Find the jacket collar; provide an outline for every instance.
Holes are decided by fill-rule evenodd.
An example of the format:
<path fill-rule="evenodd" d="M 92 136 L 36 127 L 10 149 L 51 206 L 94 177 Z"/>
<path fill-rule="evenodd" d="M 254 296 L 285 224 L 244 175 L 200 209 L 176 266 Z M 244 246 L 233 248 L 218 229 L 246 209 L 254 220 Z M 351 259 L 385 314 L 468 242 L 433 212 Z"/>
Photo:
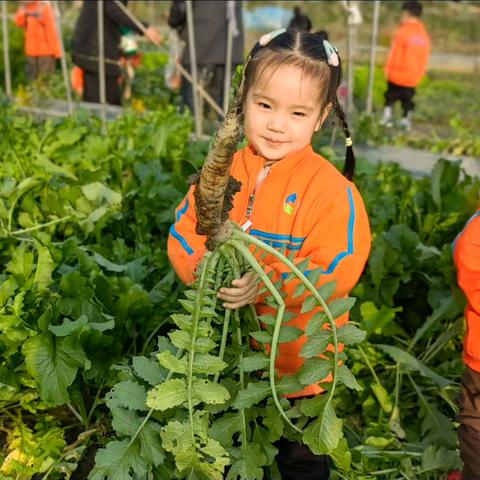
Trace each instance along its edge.
<path fill-rule="evenodd" d="M 313 150 L 310 144 L 301 150 L 295 152 L 291 152 L 282 159 L 277 161 L 271 165 L 271 175 L 275 174 L 275 176 L 282 176 L 289 173 L 298 166 L 301 161 L 309 157 L 313 154 Z M 257 175 L 260 169 L 264 167 L 266 162 L 265 158 L 257 154 L 255 148 L 249 143 L 244 150 L 244 157 L 245 167 L 249 175 Z"/>

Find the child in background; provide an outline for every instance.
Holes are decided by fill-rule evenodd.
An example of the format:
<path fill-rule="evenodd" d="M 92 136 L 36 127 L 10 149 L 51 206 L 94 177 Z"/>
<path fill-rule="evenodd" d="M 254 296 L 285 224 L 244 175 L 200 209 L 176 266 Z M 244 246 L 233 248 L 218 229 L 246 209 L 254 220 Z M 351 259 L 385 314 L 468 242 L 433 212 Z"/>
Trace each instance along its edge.
<path fill-rule="evenodd" d="M 458 434 L 460 446 L 460 455 L 464 463 L 463 480 L 480 480 L 480 209 L 469 221 L 454 243 L 454 258 L 457 269 L 458 282 L 466 296 L 468 303 L 465 313 L 467 328 L 464 343 L 464 351 L 463 355 L 466 366 L 466 371 L 463 376 L 458 419 L 461 424 L 458 430 Z"/>
<path fill-rule="evenodd" d="M 388 57 L 385 69 L 388 85 L 385 95 L 385 107 L 381 124 L 388 126 L 393 126 L 393 109 L 395 102 L 400 100 L 403 112 L 403 117 L 400 122 L 401 126 L 408 130 L 411 130 L 411 117 L 414 107 L 413 98 L 415 94 L 415 87 L 419 84 L 425 73 L 430 53 L 430 39 L 425 27 L 420 20 L 422 12 L 422 5 L 417 1 L 406 1 L 402 7 L 401 23 L 395 35 Z"/>
<path fill-rule="evenodd" d="M 26 74 L 29 80 L 35 80 L 41 74 L 54 72 L 56 61 L 61 55 L 61 51 L 58 33 L 56 28 L 54 12 L 49 2 L 37 0 L 21 2 L 21 7 L 16 11 L 15 22 L 17 26 L 25 29 Z"/>
<path fill-rule="evenodd" d="M 348 126 L 336 95 L 341 78 L 341 64 L 336 49 L 327 41 L 315 33 L 286 31 L 282 29 L 262 37 L 251 52 L 251 59 L 245 67 L 245 85 L 243 103 L 244 128 L 249 144 L 234 155 L 231 175 L 242 183 L 241 191 L 234 196 L 230 219 L 239 224 L 252 235 L 271 245 L 295 253 L 295 264 L 310 258 L 308 269 L 322 268 L 324 273 L 316 286 L 336 280 L 335 298 L 346 296 L 359 279 L 369 254 L 371 238 L 368 219 L 361 196 L 351 181 L 355 163 Z M 193 186 L 176 211 L 176 223 L 171 227 L 168 242 L 169 257 L 180 278 L 187 284 L 194 280 L 196 267 L 206 252 L 205 237 L 195 234 L 196 220 Z M 278 444 L 277 462 L 283 479 L 322 480 L 329 477 L 328 458 L 314 454 L 304 445 L 282 439 Z M 311 149 L 312 135 L 319 130 L 331 111 L 337 116 L 346 135 L 347 157 L 344 176 L 330 163 Z M 260 316 L 270 310 L 258 292 L 258 282 L 253 274 L 248 273 L 233 281 L 231 287 L 221 289 L 219 296 L 225 308 L 235 309 L 253 303 Z M 299 351 L 307 338 L 303 337 L 296 341 L 281 344 L 276 364 L 279 375 L 295 373 L 304 363 Z M 287 309 L 296 316 L 288 324 L 304 329 L 315 311 L 301 314 L 302 298 L 294 297 L 292 283 L 283 283 Z M 273 273 L 273 282 L 286 277 L 286 268 L 271 257 L 270 263 L 264 265 L 265 271 Z M 312 385 L 288 397 L 300 398 L 321 393 L 320 385 Z M 345 315 L 339 319 L 339 326 L 349 319 Z"/>
<path fill-rule="evenodd" d="M 312 31 L 312 23 L 310 18 L 305 14 L 303 12 L 299 6 L 295 6 L 293 10 L 293 16 L 289 23 L 288 28 L 293 31 L 304 31 L 308 32 Z"/>

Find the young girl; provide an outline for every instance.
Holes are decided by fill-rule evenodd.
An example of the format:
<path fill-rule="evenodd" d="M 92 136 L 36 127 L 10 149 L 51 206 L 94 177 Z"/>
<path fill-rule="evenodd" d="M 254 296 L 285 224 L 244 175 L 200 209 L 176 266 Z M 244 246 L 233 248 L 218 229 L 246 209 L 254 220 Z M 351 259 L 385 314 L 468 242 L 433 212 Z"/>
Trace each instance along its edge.
<path fill-rule="evenodd" d="M 457 269 L 458 281 L 467 298 L 468 304 L 465 314 L 467 325 L 467 330 L 464 342 L 464 361 L 467 367 L 462 382 L 462 389 L 460 401 L 459 420 L 461 424 L 458 433 L 461 457 L 464 463 L 463 480 L 480 480 L 480 459 L 479 455 L 480 449 L 480 209 L 471 219 L 457 238 L 454 244 L 454 258 Z"/>
<path fill-rule="evenodd" d="M 246 67 L 243 104 L 244 128 L 249 144 L 234 155 L 231 175 L 242 183 L 241 191 L 235 195 L 230 217 L 252 235 L 271 245 L 295 253 L 295 263 L 310 258 L 309 269 L 321 268 L 324 272 L 318 284 L 336 281 L 336 297 L 345 297 L 359 279 L 369 253 L 371 240 L 368 220 L 363 202 L 355 186 L 332 165 L 313 151 L 310 143 L 314 133 L 319 130 L 330 112 L 334 112 L 342 124 L 346 136 L 347 156 L 345 171 L 348 178 L 353 175 L 354 159 L 348 127 L 336 95 L 341 76 L 341 66 L 337 51 L 319 34 L 282 30 L 263 36 L 253 49 Z M 193 281 L 198 263 L 205 253 L 205 237 L 195 234 L 196 214 L 192 187 L 176 212 L 176 220 L 170 231 L 168 246 L 169 257 L 177 273 L 186 284 Z M 278 445 L 277 462 L 283 479 L 328 479 L 328 459 L 315 455 L 305 446 L 282 440 Z M 268 308 L 258 294 L 257 278 L 248 272 L 241 278 L 232 282 L 231 288 L 222 288 L 218 295 L 226 308 L 234 309 L 254 303 L 258 314 L 264 314 Z M 303 364 L 300 352 L 305 338 L 281 345 L 276 365 L 279 375 L 295 373 Z M 296 316 L 288 324 L 304 329 L 314 312 L 301 314 L 302 299 L 295 296 L 289 283 L 284 285 L 286 306 Z M 274 261 L 264 267 L 275 275 L 273 281 L 285 278 L 285 266 Z M 317 384 L 290 396 L 296 398 L 313 395 L 322 392 Z M 338 324 L 348 321 L 345 315 Z"/>

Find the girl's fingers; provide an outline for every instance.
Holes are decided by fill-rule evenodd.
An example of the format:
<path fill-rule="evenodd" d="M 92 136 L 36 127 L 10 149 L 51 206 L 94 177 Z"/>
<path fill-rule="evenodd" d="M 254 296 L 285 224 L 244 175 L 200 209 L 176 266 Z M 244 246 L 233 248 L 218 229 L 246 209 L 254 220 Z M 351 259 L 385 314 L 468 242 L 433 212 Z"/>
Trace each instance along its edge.
<path fill-rule="evenodd" d="M 239 278 L 232 281 L 232 286 L 235 287 L 242 287 L 247 286 L 252 283 L 256 283 L 258 279 L 258 277 L 256 274 L 248 273 Z"/>
<path fill-rule="evenodd" d="M 257 295 L 250 297 L 246 298 L 241 301 L 236 301 L 224 302 L 223 304 L 224 308 L 235 309 L 242 307 L 249 304 L 253 304 L 255 300 L 256 296 Z"/>
<path fill-rule="evenodd" d="M 254 303 L 257 296 L 258 288 L 258 276 L 252 273 L 248 273 L 239 279 L 233 280 L 231 288 L 221 288 L 217 295 L 224 303 L 223 304 L 224 308 L 235 309 L 250 304 Z"/>
<path fill-rule="evenodd" d="M 255 284 L 249 285 L 245 287 L 239 288 L 222 288 L 218 294 L 218 298 L 225 300 L 231 300 L 238 299 L 242 297 L 251 295 L 258 290 L 258 286 Z"/>
<path fill-rule="evenodd" d="M 238 308 L 245 305 L 254 303 L 257 295 L 256 289 L 248 292 L 244 295 L 240 296 L 229 296 L 221 297 L 221 299 L 225 308 Z"/>

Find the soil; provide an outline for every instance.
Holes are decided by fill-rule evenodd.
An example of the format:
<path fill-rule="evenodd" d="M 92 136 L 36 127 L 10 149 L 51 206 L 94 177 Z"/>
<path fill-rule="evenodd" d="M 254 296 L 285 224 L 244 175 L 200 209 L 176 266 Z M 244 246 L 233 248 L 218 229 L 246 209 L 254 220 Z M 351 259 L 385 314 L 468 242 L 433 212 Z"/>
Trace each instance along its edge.
<path fill-rule="evenodd" d="M 70 480 L 86 480 L 90 472 L 93 468 L 95 463 L 95 456 L 97 451 L 99 447 L 98 445 L 92 445 L 87 448 L 85 453 L 80 461 L 78 466 L 72 476 Z"/>

